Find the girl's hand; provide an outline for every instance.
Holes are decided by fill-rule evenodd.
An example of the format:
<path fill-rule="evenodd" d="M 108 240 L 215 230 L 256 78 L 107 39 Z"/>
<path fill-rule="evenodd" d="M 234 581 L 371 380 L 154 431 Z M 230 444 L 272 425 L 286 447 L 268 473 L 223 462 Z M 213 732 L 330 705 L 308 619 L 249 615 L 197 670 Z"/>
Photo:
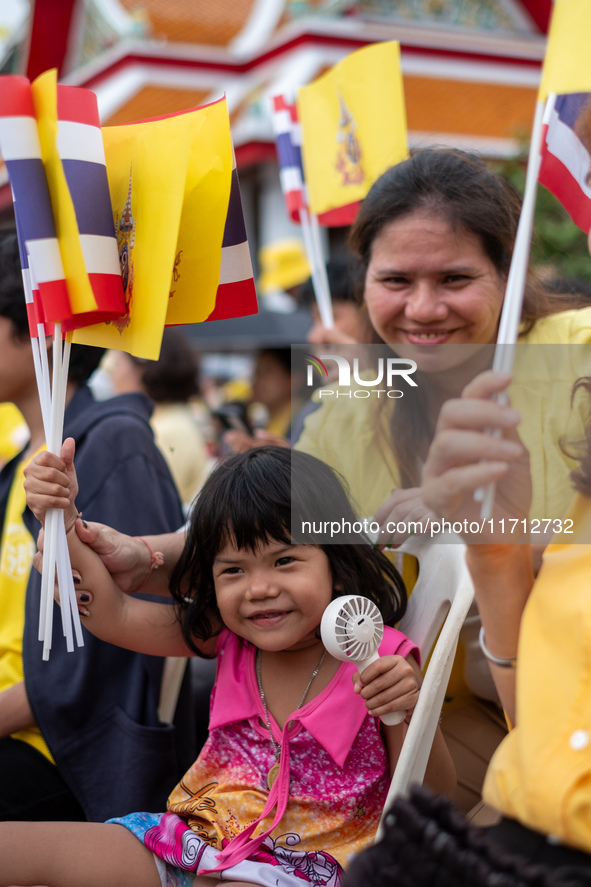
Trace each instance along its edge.
<path fill-rule="evenodd" d="M 405 489 L 393 490 L 390 496 L 376 512 L 375 519 L 380 525 L 380 532 L 377 540 L 380 548 L 389 547 L 395 547 L 401 544 L 411 535 L 415 533 L 420 534 L 428 531 L 430 521 L 435 518 L 435 514 L 424 504 L 421 487 Z"/>
<path fill-rule="evenodd" d="M 47 509 L 61 509 L 65 511 L 64 517 L 67 528 L 73 526 L 77 513 L 75 502 L 78 491 L 77 478 L 73 462 L 75 450 L 75 442 L 71 437 L 63 442 L 60 456 L 44 451 L 38 454 L 24 469 L 24 485 L 28 506 L 40 522 L 44 525 Z"/>
<path fill-rule="evenodd" d="M 383 656 L 360 673 L 355 673 L 353 677 L 355 694 L 360 694 L 365 701 L 370 714 L 374 716 L 381 716 L 391 712 L 405 711 L 407 715 L 411 713 L 417 703 L 421 679 L 420 669 L 411 655 L 408 660 L 398 655 Z"/>
<path fill-rule="evenodd" d="M 510 382 L 509 375 L 488 371 L 477 376 L 464 390 L 461 398 L 447 401 L 442 407 L 423 472 L 422 496 L 425 503 L 437 515 L 451 521 L 476 522 L 480 520 L 481 503 L 474 500 L 474 491 L 496 482 L 492 522 L 486 521 L 478 535 L 466 536 L 466 541 L 481 542 L 497 541 L 501 543 L 525 541 L 516 535 L 509 537 L 501 533 L 500 518 L 516 519 L 517 529 L 528 514 L 531 502 L 531 481 L 528 455 L 515 430 L 521 418 L 516 411 L 491 399 L 495 395 L 506 390 Z M 500 436 L 491 435 L 491 429 L 500 430 Z"/>

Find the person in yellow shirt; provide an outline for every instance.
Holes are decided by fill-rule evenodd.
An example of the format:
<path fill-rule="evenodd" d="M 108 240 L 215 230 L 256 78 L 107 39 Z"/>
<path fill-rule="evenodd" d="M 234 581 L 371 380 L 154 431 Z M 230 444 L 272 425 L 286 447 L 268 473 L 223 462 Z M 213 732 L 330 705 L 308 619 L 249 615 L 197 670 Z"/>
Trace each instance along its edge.
<path fill-rule="evenodd" d="M 388 816 L 384 841 L 357 857 L 344 880 L 344 887 L 361 883 L 391 887 L 405 883 L 430 886 L 435 883 L 526 885 L 573 887 L 591 883 L 591 594 L 591 431 L 575 443 L 581 460 L 571 477 L 577 493 L 544 555 L 542 568 L 534 582 L 530 546 L 501 543 L 492 536 L 467 545 L 467 558 L 482 619 L 480 642 L 512 729 L 491 760 L 484 787 L 484 798 L 502 817 L 499 823 L 481 832 L 467 823 L 450 803 L 419 788 L 408 800 L 396 800 Z M 519 438 L 519 417 L 509 405 L 502 406 L 491 398 L 508 387 L 509 377 L 488 372 L 475 379 L 459 398 L 444 405 L 423 474 L 423 499 L 437 516 L 450 520 L 473 520 L 481 510 L 473 492 L 490 483 L 497 485 L 492 517 L 497 522 L 516 510 L 527 513 L 531 486 Z M 591 400 L 591 377 L 578 382 L 574 395 Z M 486 433 L 491 428 L 501 429 L 498 438 Z M 504 444 L 515 444 L 511 453 Z"/>
<path fill-rule="evenodd" d="M 20 412 L 12 403 L 0 403 L 0 468 L 16 455 L 23 447 L 27 442 L 29 435 L 27 426 Z"/>

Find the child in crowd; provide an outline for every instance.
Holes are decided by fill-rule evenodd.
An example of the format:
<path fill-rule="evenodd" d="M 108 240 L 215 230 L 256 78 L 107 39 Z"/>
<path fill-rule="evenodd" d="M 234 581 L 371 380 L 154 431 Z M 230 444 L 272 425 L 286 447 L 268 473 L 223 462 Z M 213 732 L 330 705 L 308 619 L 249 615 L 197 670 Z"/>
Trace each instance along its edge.
<path fill-rule="evenodd" d="M 404 614 L 407 596 L 395 567 L 363 537 L 349 534 L 328 545 L 304 530 L 305 522 L 331 517 L 355 522 L 344 488 L 331 469 L 309 455 L 267 446 L 223 461 L 208 479 L 193 507 L 184 551 L 172 575 L 170 591 L 177 607 L 163 607 L 120 592 L 97 555 L 70 531 L 68 537 L 85 627 L 114 643 L 163 656 L 195 654 L 219 659 L 212 700 L 209 737 L 197 760 L 171 794 L 166 813 L 138 813 L 105 823 L 0 823 L 0 886 L 45 884 L 51 887 L 151 887 L 211 885 L 222 878 L 226 884 L 295 887 L 303 882 L 339 887 L 349 857 L 371 844 L 421 681 L 415 644 L 391 626 Z M 386 626 L 379 659 L 359 676 L 353 663 L 339 663 L 323 648 L 318 625 L 332 598 L 351 593 L 368 596 L 380 607 Z M 57 484 L 68 490 L 74 446 L 66 440 L 61 458 L 47 454 L 28 474 L 29 501 L 39 516 L 55 497 Z M 425 778 L 437 791 L 454 791 L 453 765 L 438 731 Z M 407 719 L 397 726 L 385 727 L 375 716 L 405 710 Z M 79 519 L 72 502 L 65 513 L 67 530 Z"/>

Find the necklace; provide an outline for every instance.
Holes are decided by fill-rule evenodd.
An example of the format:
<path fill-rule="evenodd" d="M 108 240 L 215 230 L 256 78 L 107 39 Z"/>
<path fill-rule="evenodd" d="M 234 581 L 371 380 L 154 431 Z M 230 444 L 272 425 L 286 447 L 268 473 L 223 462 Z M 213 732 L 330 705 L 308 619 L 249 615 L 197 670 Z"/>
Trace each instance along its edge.
<path fill-rule="evenodd" d="M 267 786 L 270 791 L 276 779 L 280 769 L 281 749 L 281 745 L 277 743 L 273 735 L 262 682 L 261 672 L 262 650 L 259 648 L 256 655 L 256 674 L 258 687 L 265 716 L 265 720 L 273 747 L 276 759 L 276 763 L 271 768 L 267 776 Z M 302 708 L 312 684 L 319 672 L 324 660 L 326 653 L 324 649 L 321 657 L 310 678 L 303 694 L 295 710 Z M 288 725 L 288 730 L 292 723 L 291 720 Z"/>

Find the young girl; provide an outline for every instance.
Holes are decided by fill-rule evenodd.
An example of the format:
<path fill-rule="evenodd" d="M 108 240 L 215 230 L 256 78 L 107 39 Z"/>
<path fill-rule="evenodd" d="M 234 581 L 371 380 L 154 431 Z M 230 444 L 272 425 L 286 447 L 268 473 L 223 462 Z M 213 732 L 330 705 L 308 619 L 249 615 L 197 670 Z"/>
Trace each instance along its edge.
<path fill-rule="evenodd" d="M 309 455 L 271 447 L 252 450 L 223 462 L 209 478 L 193 508 L 184 552 L 172 576 L 170 589 L 176 608 L 121 594 L 96 554 L 70 532 L 68 537 L 87 628 L 107 641 L 158 655 L 218 655 L 216 684 L 212 696 L 209 737 L 198 759 L 171 794 L 166 813 L 138 813 L 105 823 L 0 824 L 0 885 L 47 885 L 51 887 L 196 887 L 222 880 L 227 884 L 296 887 L 303 882 L 339 887 L 348 858 L 372 842 L 407 725 L 384 727 L 376 716 L 391 711 L 413 712 L 421 679 L 415 645 L 394 628 L 386 627 L 379 660 L 359 676 L 353 663 L 340 663 L 325 652 L 318 629 L 324 609 L 335 596 L 352 593 L 366 595 L 378 605 L 388 625 L 399 620 L 407 603 L 399 575 L 389 561 L 361 536 L 349 535 L 333 544 L 320 544 L 304 523 L 329 517 L 354 523 L 354 516 L 343 488 L 332 470 Z M 453 791 L 453 768 L 440 735 L 436 737 L 426 779 L 438 790 Z M 45 468 L 31 484 L 49 499 L 56 489 Z M 76 515 L 73 503 L 66 514 L 66 528 L 74 526 Z M 54 465 L 63 470 L 64 462 L 54 457 Z"/>

